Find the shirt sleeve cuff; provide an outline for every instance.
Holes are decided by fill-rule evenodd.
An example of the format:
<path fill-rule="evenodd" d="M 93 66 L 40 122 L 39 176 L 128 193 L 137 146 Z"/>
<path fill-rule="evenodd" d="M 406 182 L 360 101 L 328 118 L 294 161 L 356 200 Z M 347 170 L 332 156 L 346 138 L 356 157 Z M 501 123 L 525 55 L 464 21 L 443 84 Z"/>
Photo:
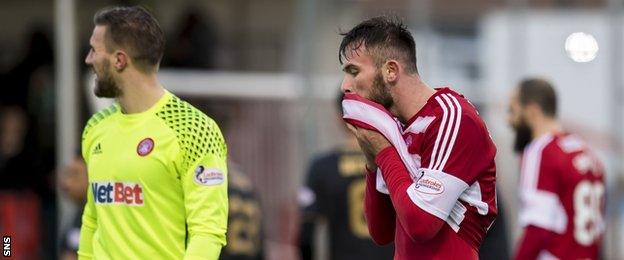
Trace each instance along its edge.
<path fill-rule="evenodd" d="M 392 161 L 397 160 L 395 159 L 401 160 L 396 150 L 393 146 L 388 146 L 390 147 L 385 148 L 378 153 L 375 158 L 375 161 L 378 166 L 383 169 L 382 164 L 383 166 L 385 162 Z"/>

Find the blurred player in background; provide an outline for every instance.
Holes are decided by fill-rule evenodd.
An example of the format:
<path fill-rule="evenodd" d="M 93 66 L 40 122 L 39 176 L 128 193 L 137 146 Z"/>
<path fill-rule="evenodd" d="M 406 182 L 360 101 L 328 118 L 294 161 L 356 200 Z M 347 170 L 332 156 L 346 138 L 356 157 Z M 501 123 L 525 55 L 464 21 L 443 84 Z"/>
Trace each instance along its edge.
<path fill-rule="evenodd" d="M 85 164 L 81 157 L 76 157 L 62 170 L 61 187 L 65 194 L 79 209 L 77 213 L 72 221 L 71 226 L 62 233 L 61 248 L 61 260 L 70 260 L 77 259 L 77 253 L 79 245 L 80 230 L 81 224 L 81 217 L 86 200 L 88 183 L 87 169 Z"/>
<path fill-rule="evenodd" d="M 228 198 L 229 204 L 227 244 L 223 249 L 219 259 L 224 260 L 259 260 L 264 259 L 262 224 L 262 214 L 259 199 L 257 196 L 251 179 L 240 170 L 234 162 L 228 161 Z"/>
<path fill-rule="evenodd" d="M 527 79 L 520 82 L 511 98 L 509 109 L 509 123 L 516 132 L 515 151 L 522 154 L 521 163 L 521 174 L 519 187 L 521 203 L 519 221 L 524 233 L 517 248 L 515 259 L 597 259 L 604 229 L 604 186 L 602 165 L 579 137 L 564 130 L 557 120 L 557 99 L 555 91 L 549 82 L 541 79 Z"/>
<path fill-rule="evenodd" d="M 239 165 L 233 161 L 233 157 L 228 157 L 228 199 L 229 205 L 228 218 L 227 245 L 221 250 L 220 260 L 259 260 L 264 259 L 264 249 L 262 215 L 262 210 L 260 201 L 251 178 L 241 170 Z M 198 108 L 209 114 L 220 126 L 224 136 L 229 137 L 232 122 L 239 117 L 236 102 L 232 102 L 235 106 L 223 106 L 222 103 L 213 102 L 203 103 L 197 99 Z M 191 102 L 195 101 L 191 98 Z"/>
<path fill-rule="evenodd" d="M 495 194 L 496 169 L 494 160 L 496 149 L 485 125 L 472 104 L 460 94 L 448 88 L 433 89 L 422 81 L 417 70 L 415 43 L 411 34 L 399 20 L 386 17 L 377 17 L 362 22 L 343 35 L 339 51 L 340 62 L 343 66 L 344 76 L 341 89 L 350 100 L 343 103 L 343 109 L 349 109 L 348 105 L 370 107 L 383 113 L 368 112 L 370 121 L 378 117 L 395 117 L 403 124 L 400 130 L 408 151 L 399 151 L 379 132 L 371 129 L 367 123 L 355 125 L 349 124 L 367 158 L 365 210 L 369 231 L 374 241 L 381 245 L 395 242 L 395 259 L 478 259 L 478 250 L 488 229 L 495 219 L 497 212 Z M 399 153 L 409 157 L 418 168 L 416 178 L 412 177 Z M 376 188 L 378 166 L 389 195 L 379 192 Z M 395 129 L 397 124 L 390 119 L 389 129 Z"/>
<path fill-rule="evenodd" d="M 318 157 L 311 163 L 305 186 L 301 192 L 300 203 L 303 207 L 303 220 L 300 239 L 301 253 L 304 260 L 315 259 L 314 249 L 320 246 L 315 244 L 314 235 L 315 225 L 322 221 L 326 221 L 329 226 L 329 259 L 392 259 L 393 246 L 379 247 L 375 245 L 370 236 L 368 231 L 364 214 L 364 196 L 366 183 L 364 174 L 366 159 L 359 149 L 355 136 L 349 132 L 345 134 L 348 139 L 337 149 Z M 341 111 L 342 93 L 337 101 L 337 108 Z M 342 124 L 341 113 L 338 118 Z"/>
<path fill-rule="evenodd" d="M 203 113 L 163 88 L 156 76 L 164 50 L 164 38 L 162 30 L 153 16 L 142 7 L 115 7 L 99 11 L 94 18 L 95 27 L 90 40 L 91 49 L 85 61 L 96 74 L 95 96 L 116 99 L 114 105 L 95 114 L 88 122 L 83 132 L 82 153 L 88 168 L 89 182 L 87 201 L 83 215 L 78 255 L 82 259 L 217 259 L 226 240 L 227 210 L 226 145 L 217 124 Z"/>

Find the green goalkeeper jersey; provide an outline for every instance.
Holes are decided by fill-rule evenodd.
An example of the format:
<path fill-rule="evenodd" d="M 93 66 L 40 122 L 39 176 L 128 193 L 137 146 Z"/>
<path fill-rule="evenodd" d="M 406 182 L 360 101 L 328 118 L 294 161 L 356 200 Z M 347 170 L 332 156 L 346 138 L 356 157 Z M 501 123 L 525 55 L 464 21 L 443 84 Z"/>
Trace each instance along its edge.
<path fill-rule="evenodd" d="M 166 91 L 160 100 L 147 111 L 135 114 L 123 114 L 118 103 L 95 114 L 88 122 L 83 133 L 82 153 L 88 167 L 89 186 L 87 203 L 83 213 L 79 251 L 79 259 L 217 259 L 225 240 L 228 210 L 226 157 L 227 149 L 223 137 L 216 123 L 197 109 Z"/>

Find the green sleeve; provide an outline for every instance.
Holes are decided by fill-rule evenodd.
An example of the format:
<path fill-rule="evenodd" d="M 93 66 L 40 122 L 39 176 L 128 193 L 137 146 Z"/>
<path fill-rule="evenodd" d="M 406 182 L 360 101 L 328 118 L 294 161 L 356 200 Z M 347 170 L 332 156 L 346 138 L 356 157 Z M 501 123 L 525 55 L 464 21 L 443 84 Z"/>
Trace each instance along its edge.
<path fill-rule="evenodd" d="M 211 122 L 203 134 L 207 142 L 202 145 L 187 146 L 185 160 L 192 163 L 182 163 L 188 165 L 181 175 L 185 206 L 188 237 L 185 259 L 218 259 L 221 249 L 226 243 L 226 235 L 228 211 L 226 154 L 225 142 L 216 124 Z"/>
<path fill-rule="evenodd" d="M 88 185 L 87 192 L 87 201 L 82 214 L 82 222 L 80 231 L 80 235 L 78 255 L 78 259 L 93 259 L 93 250 L 92 246 L 93 236 L 97 228 L 97 218 L 93 198 L 91 185 Z M 89 160 L 88 156 L 90 151 L 91 141 L 88 137 L 88 133 L 92 126 L 92 124 L 88 124 L 85 128 L 83 132 L 81 145 L 82 155 L 85 162 L 88 164 Z M 92 123 L 93 119 L 88 122 Z"/>
<path fill-rule="evenodd" d="M 84 209 L 82 217 L 82 223 L 80 231 L 79 249 L 78 252 L 79 259 L 93 259 L 93 250 L 92 246 L 93 242 L 93 236 L 97 228 L 97 221 L 91 187 L 89 184 L 87 192 L 87 202 Z"/>

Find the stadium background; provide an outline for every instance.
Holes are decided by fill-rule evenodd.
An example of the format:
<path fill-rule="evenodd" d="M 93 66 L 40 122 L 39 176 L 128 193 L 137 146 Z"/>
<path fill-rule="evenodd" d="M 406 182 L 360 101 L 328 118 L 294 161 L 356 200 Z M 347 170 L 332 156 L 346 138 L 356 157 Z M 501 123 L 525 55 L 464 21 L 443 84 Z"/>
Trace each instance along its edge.
<path fill-rule="evenodd" d="M 59 168 L 69 162 L 79 148 L 80 132 L 87 117 L 104 104 L 92 96 L 91 76 L 83 62 L 92 28 L 92 16 L 101 7 L 118 4 L 141 4 L 152 10 L 166 33 L 168 43 L 160 77 L 166 87 L 227 124 L 226 136 L 231 157 L 252 180 L 262 202 L 265 254 L 270 259 L 294 259 L 299 218 L 297 197 L 309 159 L 315 154 L 335 147 L 344 133 L 335 114 L 334 101 L 341 77 L 337 56 L 339 33 L 367 17 L 382 14 L 394 14 L 402 17 L 416 36 L 419 72 L 430 86 L 451 86 L 468 96 L 485 117 L 499 151 L 497 158 L 499 195 L 509 218 L 510 240 L 515 242 L 519 230 L 515 223 L 516 203 L 517 159 L 512 152 L 513 136 L 505 120 L 509 92 L 517 81 L 526 76 L 542 76 L 553 81 L 560 95 L 561 119 L 569 130 L 583 136 L 598 153 L 607 166 L 607 225 L 604 252 L 605 259 L 624 259 L 622 187 L 623 179 L 624 101 L 623 1 L 615 0 L 436 0 L 409 1 L 405 0 L 282 0 L 142 1 L 2 0 L 0 4 L 0 81 L 3 104 L 13 104 L 25 111 L 34 135 L 28 144 L 37 150 L 38 172 L 34 174 L 24 164 L 24 175 L 45 179 L 44 184 L 33 184 L 41 203 L 41 239 L 45 240 L 68 224 L 76 210 L 58 188 Z M 9 196 L 10 189 L 2 188 L 2 196 Z M 0 199 L 0 209 L 11 207 Z M 1 182 L 11 180 L 3 172 Z M 54 254 L 47 251 L 47 259 L 54 259 Z"/>

